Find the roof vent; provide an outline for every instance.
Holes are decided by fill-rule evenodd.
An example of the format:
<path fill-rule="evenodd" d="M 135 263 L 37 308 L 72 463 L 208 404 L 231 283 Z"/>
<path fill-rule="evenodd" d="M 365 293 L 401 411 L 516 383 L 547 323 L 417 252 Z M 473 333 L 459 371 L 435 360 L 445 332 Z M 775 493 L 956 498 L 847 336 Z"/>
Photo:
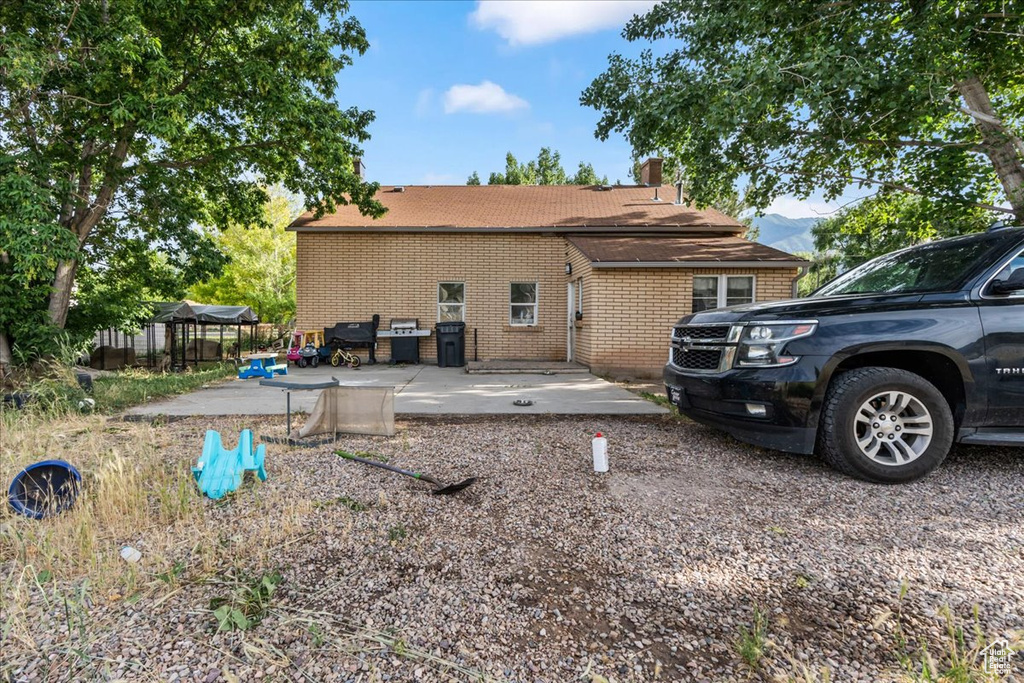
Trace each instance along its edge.
<path fill-rule="evenodd" d="M 403 186 L 395 186 L 392 191 L 392 192 L 399 193 L 404 193 L 405 191 L 405 187 Z"/>
<path fill-rule="evenodd" d="M 659 187 L 655 187 L 655 191 L 654 196 L 651 201 L 658 202 L 662 201 L 659 196 Z"/>
<path fill-rule="evenodd" d="M 610 191 L 614 188 L 613 187 L 612 185 L 598 185 L 595 189 L 599 191 Z"/>

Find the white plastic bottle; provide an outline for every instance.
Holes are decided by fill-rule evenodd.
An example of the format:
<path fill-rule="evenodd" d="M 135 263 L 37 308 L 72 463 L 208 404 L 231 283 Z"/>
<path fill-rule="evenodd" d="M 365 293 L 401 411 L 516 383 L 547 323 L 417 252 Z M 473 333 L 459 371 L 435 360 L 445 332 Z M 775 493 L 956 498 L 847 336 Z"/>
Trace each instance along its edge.
<path fill-rule="evenodd" d="M 607 472 L 609 468 L 607 454 L 607 440 L 599 431 L 592 441 L 593 461 L 594 471 L 600 473 Z"/>

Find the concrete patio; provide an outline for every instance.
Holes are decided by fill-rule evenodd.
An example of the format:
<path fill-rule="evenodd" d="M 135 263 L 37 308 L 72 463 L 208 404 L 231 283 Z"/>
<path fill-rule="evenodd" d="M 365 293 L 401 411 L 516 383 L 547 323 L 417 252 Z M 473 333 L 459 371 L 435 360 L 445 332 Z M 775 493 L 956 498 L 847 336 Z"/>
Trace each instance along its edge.
<path fill-rule="evenodd" d="M 587 373 L 524 373 L 525 368 L 517 368 L 509 374 L 469 375 L 464 368 L 442 368 L 432 365 L 409 365 L 391 366 L 377 363 L 356 369 L 325 367 L 299 369 L 292 364 L 288 375 L 274 378 L 301 383 L 320 383 L 337 376 L 343 386 L 395 386 L 395 413 L 409 415 L 526 414 L 565 414 L 630 415 L 667 413 L 665 409 L 609 382 Z M 138 406 L 128 412 L 137 415 L 276 415 L 285 413 L 285 389 L 261 386 L 258 379 L 233 380 L 183 395 Z M 291 397 L 292 412 L 311 411 L 320 391 L 293 391 Z M 515 406 L 515 400 L 533 401 L 530 406 Z"/>

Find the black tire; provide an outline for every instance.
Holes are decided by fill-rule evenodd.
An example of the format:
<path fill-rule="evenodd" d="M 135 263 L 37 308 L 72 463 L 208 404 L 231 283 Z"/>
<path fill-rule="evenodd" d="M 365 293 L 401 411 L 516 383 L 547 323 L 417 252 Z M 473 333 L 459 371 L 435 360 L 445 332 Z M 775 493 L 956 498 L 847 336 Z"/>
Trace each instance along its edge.
<path fill-rule="evenodd" d="M 340 363 L 340 355 L 335 352 L 331 354 L 330 360 L 332 367 L 338 367 Z"/>
<path fill-rule="evenodd" d="M 305 357 L 300 357 L 297 362 L 298 367 L 303 368 L 307 367 L 307 361 Z"/>
<path fill-rule="evenodd" d="M 921 376 L 905 370 L 883 367 L 866 367 L 843 372 L 832 380 L 824 400 L 818 434 L 818 451 L 825 462 L 835 469 L 850 476 L 876 483 L 892 484 L 909 482 L 925 476 L 941 464 L 951 448 L 954 435 L 954 424 L 949 405 L 939 390 Z M 898 391 L 909 395 L 921 403 L 930 414 L 932 428 L 931 441 L 917 457 L 902 465 L 885 465 L 867 456 L 855 442 L 855 418 L 861 406 L 874 396 L 885 391 Z"/>
<path fill-rule="evenodd" d="M 317 356 L 312 356 L 311 360 L 311 364 L 313 368 L 314 368 L 318 367 L 319 363 L 319 357 Z"/>
<path fill-rule="evenodd" d="M 350 368 L 355 369 L 359 368 L 361 363 L 360 357 L 352 353 L 352 359 L 349 364 Z"/>

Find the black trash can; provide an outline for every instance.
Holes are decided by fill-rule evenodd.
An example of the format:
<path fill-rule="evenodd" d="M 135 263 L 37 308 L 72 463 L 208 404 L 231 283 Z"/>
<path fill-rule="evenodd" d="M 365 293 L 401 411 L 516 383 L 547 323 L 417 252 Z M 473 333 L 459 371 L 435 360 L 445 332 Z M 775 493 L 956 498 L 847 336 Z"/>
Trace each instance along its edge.
<path fill-rule="evenodd" d="M 435 334 L 437 338 L 437 361 L 439 367 L 465 367 L 465 322 L 445 322 L 435 324 Z"/>

